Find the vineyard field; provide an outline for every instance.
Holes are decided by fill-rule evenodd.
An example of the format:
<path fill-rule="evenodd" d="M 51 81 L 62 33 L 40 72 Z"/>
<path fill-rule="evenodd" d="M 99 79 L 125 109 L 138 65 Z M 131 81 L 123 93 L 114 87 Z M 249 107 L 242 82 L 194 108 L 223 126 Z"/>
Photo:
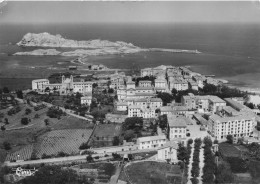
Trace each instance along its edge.
<path fill-rule="evenodd" d="M 43 154 L 50 155 L 56 155 L 60 152 L 63 152 L 71 155 L 79 153 L 79 146 L 83 143 L 88 141 L 91 135 L 93 130 L 89 129 L 68 129 L 64 130 L 56 130 L 49 132 L 45 135 L 43 137 L 36 149 L 37 150 L 36 154 L 39 159 Z"/>
<path fill-rule="evenodd" d="M 33 145 L 28 145 L 19 150 L 15 152 L 11 153 L 8 154 L 5 160 L 5 161 L 24 160 L 29 160 L 31 157 L 33 150 Z"/>

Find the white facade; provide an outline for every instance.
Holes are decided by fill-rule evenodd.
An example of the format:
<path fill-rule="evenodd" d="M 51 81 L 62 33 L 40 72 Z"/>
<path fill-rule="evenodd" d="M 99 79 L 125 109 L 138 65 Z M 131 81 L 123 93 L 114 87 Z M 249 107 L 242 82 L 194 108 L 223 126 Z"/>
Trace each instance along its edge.
<path fill-rule="evenodd" d="M 186 123 L 186 119 L 185 117 L 181 117 L 173 115 L 167 115 L 168 122 L 169 128 L 168 127 L 169 135 L 169 139 L 172 140 L 181 139 L 185 139 L 186 137 L 186 130 L 187 126 Z"/>
<path fill-rule="evenodd" d="M 38 90 L 42 91 L 49 87 L 50 91 L 54 89 L 59 90 L 60 94 L 67 94 L 71 92 L 75 92 L 74 93 L 78 92 L 82 94 L 92 92 L 92 86 L 93 82 L 88 82 L 90 81 L 85 82 L 83 79 L 81 82 L 74 82 L 73 77 L 71 74 L 70 78 L 65 78 L 64 74 L 62 77 L 62 83 L 58 83 L 50 84 L 48 79 L 44 79 L 34 80 L 32 82 L 32 89 L 34 90 Z"/>
<path fill-rule="evenodd" d="M 155 136 L 143 137 L 139 137 L 137 140 L 138 149 L 140 150 L 145 149 L 155 149 L 159 147 L 162 147 L 166 142 L 166 137 L 165 135 L 161 135 L 159 136 Z"/>
<path fill-rule="evenodd" d="M 152 86 L 151 81 L 139 81 L 139 87 L 151 87 Z"/>
<path fill-rule="evenodd" d="M 129 106 L 128 109 L 128 117 L 142 117 L 142 112 L 141 107 L 133 105 L 131 106 Z"/>
<path fill-rule="evenodd" d="M 33 80 L 32 83 L 32 90 L 43 90 L 46 88 L 43 88 L 44 83 L 45 84 L 49 84 L 49 80 L 47 79 L 36 79 L 38 80 Z"/>
<path fill-rule="evenodd" d="M 157 150 L 157 160 L 164 161 L 168 160 L 169 159 L 171 163 L 178 163 L 177 153 L 178 145 L 175 143 L 167 142 L 165 145 Z M 169 143 L 171 144 L 168 144 Z"/>
<path fill-rule="evenodd" d="M 256 124 L 255 118 L 254 117 L 250 115 L 242 114 L 237 116 L 229 117 L 223 117 L 213 114 L 215 115 L 213 115 L 209 117 L 209 121 L 208 130 L 211 132 L 212 136 L 219 140 L 224 139 L 226 139 L 227 134 L 228 135 L 233 135 L 234 138 L 245 137 L 246 137 L 250 136 L 253 131 Z"/>
<path fill-rule="evenodd" d="M 91 105 L 92 97 L 93 96 L 85 96 L 81 97 L 81 104 Z"/>
<path fill-rule="evenodd" d="M 117 111 L 126 111 L 128 106 L 126 102 L 118 102 L 117 105 Z"/>

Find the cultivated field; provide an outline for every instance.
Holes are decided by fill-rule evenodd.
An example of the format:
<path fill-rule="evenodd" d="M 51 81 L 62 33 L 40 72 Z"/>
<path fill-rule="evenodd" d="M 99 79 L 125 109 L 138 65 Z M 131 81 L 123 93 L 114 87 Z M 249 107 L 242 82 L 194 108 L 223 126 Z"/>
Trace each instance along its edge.
<path fill-rule="evenodd" d="M 79 146 L 83 143 L 88 141 L 91 135 L 92 131 L 91 129 L 68 129 L 66 130 L 55 130 L 47 133 L 40 138 L 41 140 L 37 149 L 37 150 L 36 154 L 39 159 L 43 154 L 50 155 L 56 155 L 60 152 L 63 152 L 69 154 L 75 154 L 79 153 Z"/>
<path fill-rule="evenodd" d="M 8 154 L 5 160 L 7 161 L 26 160 L 30 159 L 33 151 L 33 144 L 26 146 L 19 150 L 15 152 Z"/>
<path fill-rule="evenodd" d="M 180 169 L 178 165 L 172 165 L 165 163 L 156 162 L 150 161 L 147 161 L 143 162 L 133 163 L 124 169 L 127 178 L 130 179 L 131 183 L 140 184 L 148 183 L 153 184 L 181 184 L 182 178 L 182 174 Z"/>
<path fill-rule="evenodd" d="M 86 132 L 93 130 L 94 125 L 84 120 L 73 117 L 68 115 L 64 116 L 61 116 L 61 119 L 53 118 L 49 118 L 46 114 L 47 108 L 42 109 L 37 111 L 34 110 L 34 108 L 26 104 L 19 104 L 21 111 L 17 113 L 10 116 L 6 114 L 9 109 L 0 110 L 0 112 L 4 114 L 3 122 L 5 118 L 9 118 L 8 119 L 9 124 L 5 125 L 6 131 L 0 131 L 0 162 L 4 162 L 8 152 L 8 158 L 6 159 L 14 158 L 17 153 L 21 151 L 21 155 L 28 153 L 22 148 L 28 149 L 28 145 L 39 143 L 38 137 L 40 137 L 46 133 L 52 130 L 78 129 L 90 129 Z M 21 117 L 28 117 L 32 121 L 27 125 L 21 125 Z M 3 142 L 7 141 L 11 146 L 11 150 L 6 151 L 3 146 Z M 30 108 L 32 112 L 27 115 L 25 113 L 25 109 Z M 48 119 L 48 124 L 47 126 L 43 120 Z M 35 118 L 36 113 L 40 116 Z M 27 154 L 26 158 L 29 159 L 27 158 L 28 154 Z"/>

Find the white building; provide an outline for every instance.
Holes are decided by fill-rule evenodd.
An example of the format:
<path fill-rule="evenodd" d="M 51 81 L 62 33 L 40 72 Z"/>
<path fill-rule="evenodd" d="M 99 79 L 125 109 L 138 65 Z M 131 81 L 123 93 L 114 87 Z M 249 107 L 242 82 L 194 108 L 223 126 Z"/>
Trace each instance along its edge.
<path fill-rule="evenodd" d="M 82 94 L 92 92 L 92 88 L 93 82 L 87 81 L 85 83 L 84 79 L 82 79 L 78 82 L 75 82 L 72 75 L 71 74 L 70 78 L 65 78 L 64 74 L 62 77 L 62 83 L 58 83 L 50 84 L 48 79 L 33 80 L 32 83 L 32 89 L 35 90 L 43 91 L 47 88 L 49 88 L 51 90 L 57 90 L 61 93 L 59 94 L 67 94 L 73 92 L 75 93 L 78 92 Z"/>
<path fill-rule="evenodd" d="M 216 96 L 209 95 L 203 96 L 196 96 L 192 94 L 188 94 L 190 95 L 184 96 L 182 97 L 181 102 L 183 105 L 190 109 L 197 109 L 197 111 L 202 113 L 207 112 L 211 112 L 216 113 L 216 111 L 221 109 L 224 106 L 226 106 L 226 102 L 218 97 Z"/>
<path fill-rule="evenodd" d="M 189 86 L 187 81 L 183 79 L 179 79 L 175 78 L 176 79 L 172 79 L 168 81 L 169 89 L 170 90 L 174 89 L 173 88 L 177 90 L 178 91 L 183 91 L 189 89 Z"/>
<path fill-rule="evenodd" d="M 127 102 L 117 102 L 116 105 L 117 107 L 117 111 L 127 111 L 128 106 Z"/>
<path fill-rule="evenodd" d="M 168 160 L 169 158 L 171 164 L 172 163 L 178 163 L 177 153 L 178 145 L 176 142 L 171 141 L 167 142 L 164 146 L 158 148 L 157 153 L 157 160 L 164 161 Z"/>
<path fill-rule="evenodd" d="M 142 110 L 140 106 L 132 105 L 128 107 L 128 117 L 142 117 Z"/>
<path fill-rule="evenodd" d="M 167 84 L 167 82 L 165 78 L 161 78 L 161 77 L 157 79 L 155 79 L 155 91 L 162 92 L 166 92 L 168 87 Z"/>
<path fill-rule="evenodd" d="M 147 80 L 140 80 L 139 83 L 139 87 L 151 87 L 152 86 L 152 82 Z"/>
<path fill-rule="evenodd" d="M 81 99 L 81 104 L 90 105 L 91 105 L 92 99 L 92 94 L 87 95 L 89 96 L 82 96 Z"/>
<path fill-rule="evenodd" d="M 251 135 L 253 131 L 256 124 L 255 117 L 249 114 L 244 113 L 236 116 L 226 117 L 222 117 L 218 115 L 215 114 L 209 117 L 209 121 L 208 129 L 213 137 L 218 140 L 226 139 L 227 134 L 228 135 L 233 135 L 234 139 L 241 137 L 247 137 Z"/>
<path fill-rule="evenodd" d="M 137 138 L 137 142 L 138 148 L 139 150 L 146 149 L 155 149 L 159 147 L 162 147 L 166 142 L 166 137 L 165 135 L 161 135 L 159 136 L 155 136 L 141 137 Z"/>
<path fill-rule="evenodd" d="M 186 122 L 186 118 L 184 117 L 172 115 L 167 115 L 169 130 L 169 139 L 172 140 L 181 139 L 185 139 L 186 137 L 186 129 L 187 127 Z"/>
<path fill-rule="evenodd" d="M 45 84 L 49 84 L 49 80 L 47 79 L 36 79 L 38 80 L 33 80 L 32 83 L 32 90 L 41 90 L 41 91 L 45 89 L 44 87 L 43 89 L 43 85 Z"/>

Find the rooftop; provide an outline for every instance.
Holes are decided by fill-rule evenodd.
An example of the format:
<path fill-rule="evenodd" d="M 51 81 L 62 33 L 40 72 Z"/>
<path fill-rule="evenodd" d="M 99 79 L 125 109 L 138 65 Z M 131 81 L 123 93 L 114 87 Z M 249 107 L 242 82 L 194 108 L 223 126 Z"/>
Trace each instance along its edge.
<path fill-rule="evenodd" d="M 45 82 L 50 80 L 47 79 L 35 79 L 37 80 L 32 80 L 32 82 Z"/>
<path fill-rule="evenodd" d="M 164 146 L 158 148 L 158 150 L 163 149 L 169 147 L 176 149 L 178 149 L 178 143 L 177 145 L 176 141 L 169 141 L 165 144 L 164 145 Z"/>
<path fill-rule="evenodd" d="M 230 98 L 225 98 L 224 100 L 231 106 L 237 110 L 241 111 L 242 110 L 251 110 L 249 108 L 244 105 L 243 105 L 236 101 Z"/>
<path fill-rule="evenodd" d="M 237 116 L 223 117 L 222 117 L 218 115 L 214 114 L 210 116 L 210 120 L 211 119 L 214 121 L 224 122 L 233 121 L 249 120 L 255 119 L 254 118 L 254 116 L 247 114 L 242 114 Z"/>
<path fill-rule="evenodd" d="M 140 80 L 139 83 L 151 83 L 151 81 L 147 80 Z"/>
<path fill-rule="evenodd" d="M 136 87 L 136 90 L 153 90 L 153 87 L 142 87 L 138 86 L 140 87 Z"/>
<path fill-rule="evenodd" d="M 159 140 L 165 139 L 166 141 L 166 136 L 164 135 L 158 135 L 160 136 L 155 136 L 141 137 L 138 138 L 137 141 L 142 142 L 150 141 Z"/>
<path fill-rule="evenodd" d="M 167 115 L 168 123 L 170 127 L 186 127 L 187 125 L 187 119 L 184 117 L 182 117 L 174 115 Z"/>
<path fill-rule="evenodd" d="M 173 112 L 174 111 L 172 107 L 170 106 L 162 106 L 161 108 L 160 106 L 160 111 L 163 112 Z"/>

